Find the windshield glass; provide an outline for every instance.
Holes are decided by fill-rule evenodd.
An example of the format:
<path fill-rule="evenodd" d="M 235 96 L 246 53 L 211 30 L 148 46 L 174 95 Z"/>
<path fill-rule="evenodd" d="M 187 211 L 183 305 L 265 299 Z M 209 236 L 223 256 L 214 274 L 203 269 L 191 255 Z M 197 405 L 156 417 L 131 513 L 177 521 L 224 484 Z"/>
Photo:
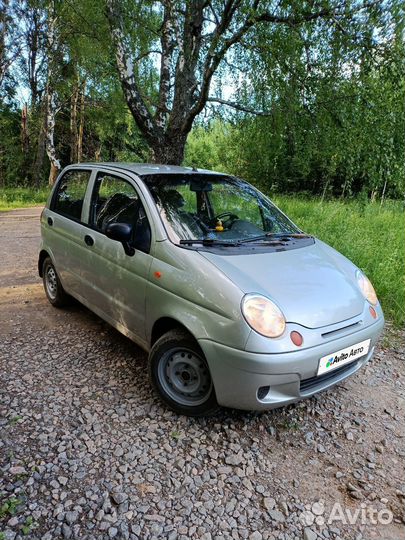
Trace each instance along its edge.
<path fill-rule="evenodd" d="M 232 242 L 263 237 L 281 234 L 296 234 L 301 231 L 285 216 L 261 193 L 245 181 L 232 177 L 193 173 L 185 174 L 160 174 L 141 177 L 148 187 L 156 203 L 170 239 L 176 244 L 186 240 Z"/>

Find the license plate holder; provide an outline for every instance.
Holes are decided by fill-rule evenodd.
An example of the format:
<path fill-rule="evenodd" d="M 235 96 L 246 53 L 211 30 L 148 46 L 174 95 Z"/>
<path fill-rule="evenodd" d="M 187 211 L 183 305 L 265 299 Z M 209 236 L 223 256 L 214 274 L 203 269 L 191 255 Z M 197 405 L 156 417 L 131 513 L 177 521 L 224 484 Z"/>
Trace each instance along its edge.
<path fill-rule="evenodd" d="M 371 338 L 329 354 L 319 359 L 317 375 L 318 376 L 336 369 L 359 359 L 368 353 L 370 346 Z"/>

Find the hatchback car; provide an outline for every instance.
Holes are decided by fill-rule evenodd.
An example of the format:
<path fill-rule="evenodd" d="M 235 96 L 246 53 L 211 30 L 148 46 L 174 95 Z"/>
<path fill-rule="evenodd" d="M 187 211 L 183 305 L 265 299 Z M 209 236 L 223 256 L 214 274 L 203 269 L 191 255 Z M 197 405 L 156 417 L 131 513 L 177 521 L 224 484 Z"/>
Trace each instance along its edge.
<path fill-rule="evenodd" d="M 60 174 L 41 217 L 42 240 L 38 266 L 48 300 L 57 308 L 74 297 L 149 353 L 149 374 L 151 382 L 165 403 L 179 413 L 193 415 L 211 414 L 219 405 L 248 410 L 269 409 L 293 402 L 327 388 L 354 373 L 370 359 L 384 322 L 382 310 L 370 281 L 354 264 L 326 244 L 301 230 L 264 195 L 251 185 L 236 177 L 208 171 L 171 166 L 116 163 L 70 165 Z"/>

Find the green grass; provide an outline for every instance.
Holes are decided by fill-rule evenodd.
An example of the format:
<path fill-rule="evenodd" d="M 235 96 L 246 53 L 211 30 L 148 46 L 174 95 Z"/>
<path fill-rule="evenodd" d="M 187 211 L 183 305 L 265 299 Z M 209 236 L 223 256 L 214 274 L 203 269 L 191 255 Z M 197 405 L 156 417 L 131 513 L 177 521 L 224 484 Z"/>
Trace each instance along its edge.
<path fill-rule="evenodd" d="M 20 499 L 13 497 L 10 498 L 0 505 L 0 519 L 5 519 L 3 518 L 13 516 L 18 512 L 18 508 L 21 506 L 22 501 Z"/>
<path fill-rule="evenodd" d="M 17 424 L 20 419 L 22 419 L 22 417 L 18 415 L 13 417 L 12 416 L 9 420 L 9 424 L 12 425 L 13 425 Z"/>
<path fill-rule="evenodd" d="M 345 255 L 364 271 L 374 285 L 384 310 L 386 316 L 398 326 L 405 324 L 405 210 L 402 201 L 386 201 L 381 207 L 379 203 L 371 203 L 365 200 L 332 200 L 320 202 L 320 199 L 305 197 L 299 195 L 291 196 L 275 195 L 272 199 L 299 227 L 326 242 Z M 0 189 L 0 211 L 16 208 L 44 204 L 49 192 L 48 187 L 37 191 L 26 188 Z"/>
<path fill-rule="evenodd" d="M 0 188 L 0 211 L 5 211 L 17 208 L 21 208 L 40 205 L 44 205 L 47 199 L 49 192 L 49 188 L 45 187 L 38 190 L 31 188 Z"/>
<path fill-rule="evenodd" d="M 334 200 L 322 202 L 318 199 L 283 196 L 275 196 L 271 199 L 303 230 L 316 236 L 338 250 L 361 268 L 373 283 L 386 316 L 398 326 L 405 324 L 405 213 L 403 203 L 399 201 L 387 201 L 382 205 L 359 200 Z"/>

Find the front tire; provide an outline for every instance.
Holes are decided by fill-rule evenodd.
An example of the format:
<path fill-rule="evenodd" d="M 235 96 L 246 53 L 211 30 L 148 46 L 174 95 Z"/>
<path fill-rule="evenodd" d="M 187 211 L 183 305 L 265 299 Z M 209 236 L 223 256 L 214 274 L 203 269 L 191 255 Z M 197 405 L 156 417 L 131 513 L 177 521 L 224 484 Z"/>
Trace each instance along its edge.
<path fill-rule="evenodd" d="M 42 270 L 43 280 L 44 289 L 49 302 L 55 307 L 64 307 L 69 304 L 69 300 L 70 298 L 64 290 L 57 274 L 56 270 L 50 257 L 44 259 Z"/>
<path fill-rule="evenodd" d="M 172 330 L 162 336 L 153 346 L 150 352 L 148 364 L 149 370 L 149 376 L 152 384 L 165 404 L 177 413 L 189 416 L 202 416 L 211 415 L 218 411 L 219 407 L 216 399 L 215 392 L 210 372 L 202 351 L 194 339 L 187 332 L 180 330 Z"/>

